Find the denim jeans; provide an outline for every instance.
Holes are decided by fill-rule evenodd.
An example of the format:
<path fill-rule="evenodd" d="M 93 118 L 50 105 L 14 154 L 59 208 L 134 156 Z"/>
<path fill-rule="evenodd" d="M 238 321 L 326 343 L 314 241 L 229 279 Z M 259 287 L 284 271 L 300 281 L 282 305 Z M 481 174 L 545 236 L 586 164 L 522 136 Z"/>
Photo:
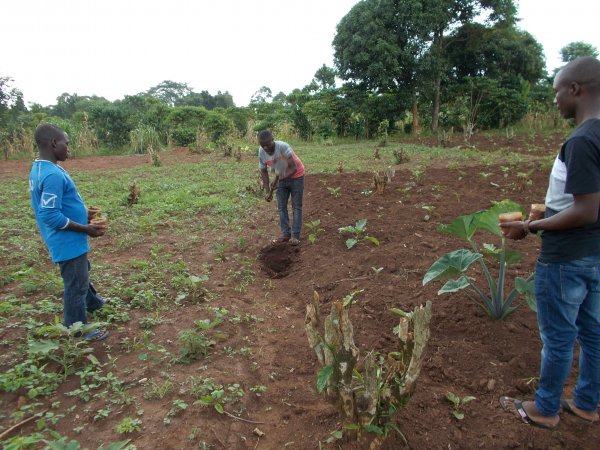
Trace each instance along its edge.
<path fill-rule="evenodd" d="M 576 339 L 580 345 L 579 364 L 579 375 L 574 391 L 574 402 L 577 407 L 586 411 L 595 411 L 599 403 L 600 379 L 600 255 L 567 262 L 555 263 L 547 263 L 537 262 L 535 276 L 535 293 L 538 311 L 538 323 L 543 346 L 541 354 L 541 372 L 535 402 L 536 407 L 542 415 L 553 416 L 558 413 L 564 383 L 572 368 L 573 352 Z"/>
<path fill-rule="evenodd" d="M 90 264 L 87 258 L 87 253 L 78 257 L 65 261 L 59 263 L 60 270 L 64 285 L 64 325 L 68 327 L 77 322 L 87 323 L 86 312 L 86 308 L 90 313 L 101 308 L 104 304 L 104 299 L 98 295 L 94 287 L 89 280 L 89 276 Z"/>
<path fill-rule="evenodd" d="M 283 236 L 290 236 L 299 239 L 302 223 L 302 207 L 304 184 L 304 176 L 292 179 L 288 178 L 278 181 L 276 194 L 279 214 L 281 232 Z M 288 209 L 288 200 L 291 195 L 293 218 L 291 231 L 290 232 Z"/>

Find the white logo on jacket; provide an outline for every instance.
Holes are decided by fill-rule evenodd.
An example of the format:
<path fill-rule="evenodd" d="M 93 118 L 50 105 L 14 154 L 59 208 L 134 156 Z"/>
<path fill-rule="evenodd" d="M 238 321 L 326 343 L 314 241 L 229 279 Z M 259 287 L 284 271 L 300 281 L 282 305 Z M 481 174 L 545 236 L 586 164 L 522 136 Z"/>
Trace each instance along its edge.
<path fill-rule="evenodd" d="M 55 208 L 55 204 L 57 196 L 56 194 L 49 193 L 43 192 L 41 198 L 41 202 L 40 206 L 44 208 Z"/>

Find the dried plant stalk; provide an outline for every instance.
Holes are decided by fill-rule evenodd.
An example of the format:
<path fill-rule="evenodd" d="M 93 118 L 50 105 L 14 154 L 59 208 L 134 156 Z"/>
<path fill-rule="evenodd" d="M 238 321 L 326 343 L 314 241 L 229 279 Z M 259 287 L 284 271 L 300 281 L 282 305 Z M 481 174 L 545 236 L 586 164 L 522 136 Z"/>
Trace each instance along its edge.
<path fill-rule="evenodd" d="M 414 391 L 421 368 L 427 343 L 430 335 L 429 327 L 432 315 L 430 300 L 423 306 L 418 306 L 410 313 L 404 313 L 400 319 L 398 337 L 398 351 L 388 354 L 385 358 L 371 350 L 364 359 L 364 369 L 362 374 L 355 372 L 359 359 L 358 347 L 354 344 L 353 328 L 348 316 L 351 302 L 336 301 L 332 303 L 330 314 L 325 319 L 323 326 L 324 332 L 320 334 L 319 297 L 315 291 L 311 304 L 307 305 L 305 327 L 309 344 L 316 354 L 319 362 L 323 368 L 330 368 L 331 374 L 328 379 L 325 391 L 328 399 L 338 406 L 342 418 L 360 426 L 358 432 L 347 433 L 363 444 L 370 440 L 369 448 L 376 448 L 384 442 L 382 438 L 371 439 L 372 435 L 365 431 L 367 426 L 376 426 L 383 429 L 393 423 L 394 414 L 389 411 L 396 411 L 407 403 Z"/>

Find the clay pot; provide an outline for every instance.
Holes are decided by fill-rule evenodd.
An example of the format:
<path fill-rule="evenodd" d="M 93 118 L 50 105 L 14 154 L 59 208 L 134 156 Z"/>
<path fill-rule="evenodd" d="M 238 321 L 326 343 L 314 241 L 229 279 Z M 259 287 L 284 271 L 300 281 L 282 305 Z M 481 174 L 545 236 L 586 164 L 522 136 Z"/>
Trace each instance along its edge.
<path fill-rule="evenodd" d="M 88 217 L 91 219 L 93 219 L 100 216 L 102 209 L 98 207 L 89 207 L 88 210 Z"/>

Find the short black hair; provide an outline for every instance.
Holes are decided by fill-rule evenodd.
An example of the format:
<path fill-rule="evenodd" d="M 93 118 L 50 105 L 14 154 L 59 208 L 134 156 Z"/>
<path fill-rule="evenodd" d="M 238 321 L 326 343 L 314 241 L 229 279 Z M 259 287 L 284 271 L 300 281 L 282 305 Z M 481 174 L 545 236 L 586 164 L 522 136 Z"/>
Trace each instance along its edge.
<path fill-rule="evenodd" d="M 576 82 L 583 85 L 590 85 L 596 87 L 600 86 L 600 61 L 594 57 L 588 56 L 583 56 L 575 59 L 571 61 L 561 69 L 561 78 L 569 82 Z"/>
<path fill-rule="evenodd" d="M 273 138 L 271 131 L 267 130 L 263 130 L 258 133 L 258 138 L 260 142 L 265 141 Z"/>
<path fill-rule="evenodd" d="M 37 146 L 40 147 L 47 146 L 52 139 L 65 137 L 65 131 L 61 128 L 52 124 L 47 123 L 41 124 L 36 128 L 34 136 Z"/>

